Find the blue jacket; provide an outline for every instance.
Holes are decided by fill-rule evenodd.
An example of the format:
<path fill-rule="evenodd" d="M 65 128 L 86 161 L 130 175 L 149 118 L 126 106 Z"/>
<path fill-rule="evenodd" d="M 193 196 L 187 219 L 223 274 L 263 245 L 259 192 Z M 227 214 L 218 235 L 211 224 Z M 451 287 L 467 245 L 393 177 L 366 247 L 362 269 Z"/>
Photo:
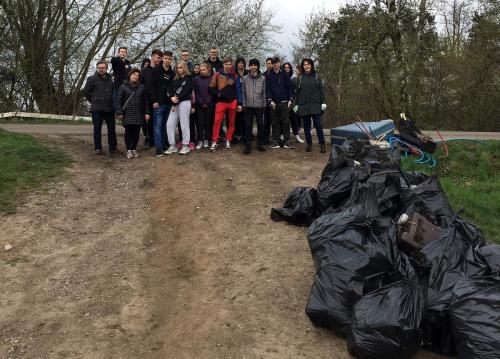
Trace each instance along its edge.
<path fill-rule="evenodd" d="M 290 78 L 285 72 L 280 69 L 277 73 L 273 70 L 268 73 L 266 77 L 266 92 L 267 102 L 269 103 L 272 101 L 279 103 L 291 101 L 294 99 L 294 88 Z"/>

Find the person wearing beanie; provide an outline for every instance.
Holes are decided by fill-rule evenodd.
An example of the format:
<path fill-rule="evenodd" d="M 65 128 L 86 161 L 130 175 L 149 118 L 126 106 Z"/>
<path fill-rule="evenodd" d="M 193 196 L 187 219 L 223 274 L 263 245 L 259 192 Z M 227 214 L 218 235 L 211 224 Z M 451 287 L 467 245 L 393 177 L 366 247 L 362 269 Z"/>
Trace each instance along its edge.
<path fill-rule="evenodd" d="M 244 136 L 245 132 L 244 113 L 239 111 L 236 115 L 235 126 L 235 130 L 234 139 L 237 141 L 242 141 L 246 143 L 242 137 Z M 236 72 L 240 80 L 240 85 L 241 85 L 244 77 L 248 74 L 248 70 L 246 68 L 246 60 L 242 57 L 238 57 L 235 62 L 236 66 Z"/>
<path fill-rule="evenodd" d="M 242 87 L 242 94 L 243 106 L 245 109 L 244 122 L 245 128 L 244 137 L 245 145 L 244 154 L 249 154 L 251 151 L 251 141 L 253 126 L 253 120 L 255 116 L 257 124 L 257 149 L 260 151 L 265 151 L 265 128 L 263 112 L 266 106 L 266 79 L 260 72 L 260 62 L 256 59 L 251 59 L 249 63 L 250 72 L 243 78 Z"/>

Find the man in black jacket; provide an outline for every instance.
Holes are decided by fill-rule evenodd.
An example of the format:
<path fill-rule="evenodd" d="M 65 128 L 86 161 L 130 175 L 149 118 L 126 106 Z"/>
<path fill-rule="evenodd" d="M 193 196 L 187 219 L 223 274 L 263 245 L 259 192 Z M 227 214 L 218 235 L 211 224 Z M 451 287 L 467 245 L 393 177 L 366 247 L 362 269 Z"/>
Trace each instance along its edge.
<path fill-rule="evenodd" d="M 161 156 L 167 148 L 167 140 L 166 125 L 171 107 L 171 102 L 167 93 L 168 88 L 174 77 L 174 73 L 171 67 L 173 56 L 172 52 L 166 50 L 163 54 L 163 60 L 162 65 L 153 68 L 151 79 L 150 95 L 153 111 L 153 123 L 156 153 L 157 156 Z"/>
<path fill-rule="evenodd" d="M 112 152 L 116 151 L 117 143 L 113 105 L 113 82 L 110 74 L 107 73 L 108 67 L 106 60 L 97 62 L 97 69 L 96 73 L 88 78 L 83 91 L 85 98 L 91 103 L 90 110 L 94 127 L 93 135 L 96 154 L 102 154 L 101 131 L 103 121 L 106 121 L 107 127 L 109 151 Z"/>
<path fill-rule="evenodd" d="M 114 97 L 116 97 L 116 94 L 121 84 L 127 79 L 127 75 L 130 69 L 130 62 L 127 58 L 128 51 L 126 47 L 120 47 L 118 50 L 118 55 L 111 58 L 111 62 L 113 75 L 113 83 Z"/>
<path fill-rule="evenodd" d="M 156 49 L 152 51 L 152 52 L 150 65 L 142 69 L 141 74 L 141 82 L 146 88 L 149 99 L 152 95 L 151 86 L 152 88 L 152 80 L 153 68 L 161 66 L 163 54 L 161 50 Z M 147 149 L 154 146 L 154 132 L 153 121 L 148 121 L 148 136 L 145 138 L 144 149 Z M 152 108 L 152 103 L 150 103 L 150 108 Z"/>
<path fill-rule="evenodd" d="M 214 73 L 218 72 L 219 70 L 223 68 L 223 65 L 221 61 L 218 57 L 218 55 L 219 51 L 217 47 L 211 47 L 209 53 L 209 58 L 205 61 L 209 64 L 210 64 L 212 68 Z"/>
<path fill-rule="evenodd" d="M 290 122 L 288 114 L 294 97 L 293 85 L 290 78 L 280 67 L 280 62 L 279 58 L 275 57 L 272 59 L 273 69 L 270 70 L 266 78 L 266 87 L 267 101 L 270 108 L 270 117 L 272 125 L 272 133 L 273 141 L 269 148 L 279 148 L 281 130 L 283 133 L 283 147 L 293 149 L 293 145 L 289 142 L 290 134 Z"/>

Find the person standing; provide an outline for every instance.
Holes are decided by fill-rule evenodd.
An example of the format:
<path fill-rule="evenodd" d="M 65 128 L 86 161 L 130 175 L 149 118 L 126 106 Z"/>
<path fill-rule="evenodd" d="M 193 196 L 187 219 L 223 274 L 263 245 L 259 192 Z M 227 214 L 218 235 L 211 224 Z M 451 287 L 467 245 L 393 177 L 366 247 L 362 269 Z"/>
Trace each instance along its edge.
<path fill-rule="evenodd" d="M 150 120 L 150 114 L 149 101 L 145 86 L 140 83 L 140 73 L 139 69 L 132 69 L 128 74 L 128 79 L 120 87 L 118 91 L 116 105 L 116 114 L 119 120 L 121 120 L 125 129 L 125 133 L 124 137 L 127 150 L 127 159 L 140 157 L 137 151 L 137 146 L 139 139 L 140 130 L 144 122 Z"/>
<path fill-rule="evenodd" d="M 293 110 L 294 105 L 293 103 L 289 111 L 289 117 L 293 135 L 298 143 L 304 143 L 304 140 L 301 139 L 299 134 L 300 126 L 300 118 Z M 283 64 L 282 69 L 291 79 L 293 87 L 294 97 L 296 92 L 296 87 L 298 83 L 298 76 L 300 76 L 300 65 L 297 66 L 298 70 L 296 70 L 295 77 L 292 65 L 288 62 Z"/>
<path fill-rule="evenodd" d="M 142 130 L 144 138 L 144 149 L 148 149 L 149 144 L 148 133 L 148 123 L 151 121 L 145 121 L 142 126 Z M 142 75 L 142 73 L 143 69 L 149 66 L 150 66 L 151 61 L 150 58 L 144 58 L 141 62 L 140 69 Z"/>
<path fill-rule="evenodd" d="M 312 149 L 311 122 L 313 122 L 318 138 L 321 154 L 326 152 L 324 135 L 321 123 L 321 116 L 327 107 L 324 94 L 322 82 L 314 68 L 314 63 L 312 59 L 307 58 L 302 60 L 301 65 L 301 75 L 298 80 L 298 83 L 294 110 L 302 119 L 307 144 L 306 151 L 310 153 Z"/>
<path fill-rule="evenodd" d="M 165 154 L 170 155 L 178 152 L 181 156 L 190 153 L 189 145 L 190 139 L 189 118 L 191 111 L 191 106 L 193 86 L 192 78 L 191 76 L 186 62 L 181 61 L 176 64 L 176 74 L 174 79 L 171 83 L 168 90 L 168 95 L 173 105 L 172 106 L 167 123 L 167 128 L 168 140 L 170 145 Z M 182 147 L 180 152 L 175 145 L 175 131 L 180 120 L 182 132 Z"/>
<path fill-rule="evenodd" d="M 283 133 L 283 148 L 293 149 L 295 147 L 289 142 L 290 134 L 290 121 L 288 115 L 289 110 L 294 99 L 293 86 L 290 78 L 280 67 L 280 61 L 278 57 L 272 59 L 273 66 L 273 70 L 270 71 L 267 77 L 266 82 L 267 101 L 270 107 L 270 113 L 272 128 L 273 141 L 269 148 L 275 149 L 280 147 L 280 138 L 281 130 Z"/>
<path fill-rule="evenodd" d="M 235 124 L 235 128 L 234 137 L 238 142 L 243 140 L 245 144 L 246 143 L 243 138 L 245 134 L 245 127 L 244 116 L 243 112 L 238 112 L 236 115 Z M 236 61 L 236 73 L 240 80 L 240 87 L 244 77 L 248 74 L 248 70 L 246 68 L 246 60 L 242 57 L 238 57 Z"/>
<path fill-rule="evenodd" d="M 210 91 L 211 73 L 212 73 L 210 65 L 206 63 L 202 63 L 200 66 L 200 75 L 194 78 L 194 86 L 196 105 L 196 110 L 197 144 L 196 149 L 207 148 L 209 147 L 209 142 L 212 138 L 212 131 L 214 110 L 213 97 Z"/>
<path fill-rule="evenodd" d="M 153 68 L 161 66 L 163 54 L 162 50 L 154 49 L 151 54 L 151 60 L 150 65 L 142 69 L 141 74 L 141 82 L 146 88 L 149 97 L 151 102 L 152 92 L 152 80 Z M 155 146 L 154 139 L 154 132 L 153 121 L 147 121 L 148 129 L 148 135 L 145 139 L 144 148 L 145 149 Z M 151 108 L 153 103 L 150 103 Z"/>
<path fill-rule="evenodd" d="M 217 47 L 211 47 L 209 53 L 209 57 L 206 61 L 211 67 L 214 73 L 215 73 L 222 69 L 223 68 L 223 64 L 219 58 L 218 55 L 219 51 Z"/>
<path fill-rule="evenodd" d="M 191 74 L 195 73 L 194 72 L 194 66 L 192 62 L 190 60 L 190 54 L 189 50 L 185 49 L 181 51 L 181 60 L 185 62 L 187 62 L 186 63 Z"/>
<path fill-rule="evenodd" d="M 264 112 L 264 126 L 265 140 L 264 144 L 267 146 L 270 142 L 269 138 L 271 134 L 271 127 L 270 112 L 270 108 L 268 104 L 267 103 Z M 266 69 L 263 75 L 267 79 L 268 75 L 273 68 L 272 60 L 274 59 L 272 57 L 268 57 L 266 60 Z"/>
<path fill-rule="evenodd" d="M 119 88 L 123 82 L 127 79 L 127 75 L 130 69 L 130 62 L 127 58 L 128 52 L 127 48 L 122 46 L 123 47 L 119 47 L 117 56 L 111 58 L 111 62 L 113 77 L 113 94 L 114 94 L 113 98 L 115 99 Z"/>
<path fill-rule="evenodd" d="M 93 135 L 95 154 L 102 154 L 101 132 L 103 121 L 105 121 L 107 126 L 108 144 L 110 153 L 116 151 L 117 147 L 117 143 L 115 121 L 113 110 L 113 81 L 108 71 L 108 65 L 106 61 L 98 61 L 96 67 L 96 73 L 88 78 L 84 87 L 83 92 L 85 97 L 90 104 L 90 111 L 92 115 L 93 129 Z"/>
<path fill-rule="evenodd" d="M 212 144 L 210 148 L 211 153 L 215 151 L 217 147 L 219 138 L 220 128 L 226 114 L 228 118 L 228 127 L 225 145 L 226 150 L 231 148 L 231 141 L 234 133 L 234 129 L 236 113 L 242 111 L 241 85 L 238 76 L 234 71 L 232 59 L 228 57 L 223 59 L 223 69 L 215 73 L 212 77 L 210 87 L 216 99 L 215 115 L 212 138 Z"/>
<path fill-rule="evenodd" d="M 152 104 L 154 136 L 155 140 L 156 156 L 161 157 L 167 148 L 167 136 L 166 129 L 167 119 L 169 115 L 171 106 L 171 102 L 168 95 L 168 89 L 174 77 L 174 73 L 171 67 L 173 56 L 172 52 L 168 51 L 164 51 L 161 65 L 153 68 L 151 81 L 152 83 L 150 90 L 150 100 Z"/>
<path fill-rule="evenodd" d="M 260 72 L 260 62 L 256 59 L 251 59 L 249 62 L 249 66 L 250 72 L 243 78 L 242 87 L 242 96 L 244 112 L 244 119 L 245 131 L 244 135 L 245 141 L 245 145 L 244 154 L 249 154 L 251 151 L 251 141 L 253 126 L 253 120 L 255 116 L 257 124 L 257 148 L 260 152 L 265 151 L 264 142 L 265 144 L 265 130 L 263 112 L 266 106 L 266 79 Z"/>

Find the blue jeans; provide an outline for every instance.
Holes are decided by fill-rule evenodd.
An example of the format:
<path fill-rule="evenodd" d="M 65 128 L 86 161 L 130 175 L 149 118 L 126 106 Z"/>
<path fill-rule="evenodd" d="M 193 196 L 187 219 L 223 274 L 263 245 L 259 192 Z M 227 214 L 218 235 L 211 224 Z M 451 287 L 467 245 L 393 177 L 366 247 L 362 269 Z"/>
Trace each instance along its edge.
<path fill-rule="evenodd" d="M 117 141 L 116 134 L 114 112 L 107 112 L 93 111 L 92 114 L 92 119 L 94 128 L 93 131 L 94 145 L 96 150 L 102 150 L 101 136 L 101 132 L 103 121 L 106 121 L 107 128 L 108 142 L 109 150 L 114 150 L 117 146 Z"/>
<path fill-rule="evenodd" d="M 157 153 L 165 151 L 167 147 L 167 140 L 166 125 L 171 106 L 167 104 L 164 104 L 153 110 L 153 119 L 154 137 L 154 141 Z"/>
<path fill-rule="evenodd" d="M 307 116 L 303 116 L 302 119 L 305 135 L 306 140 L 307 144 L 312 144 L 311 127 L 311 118 L 314 125 L 318 138 L 320 144 L 324 144 L 325 142 L 323 131 L 321 123 L 321 115 L 309 115 Z"/>

